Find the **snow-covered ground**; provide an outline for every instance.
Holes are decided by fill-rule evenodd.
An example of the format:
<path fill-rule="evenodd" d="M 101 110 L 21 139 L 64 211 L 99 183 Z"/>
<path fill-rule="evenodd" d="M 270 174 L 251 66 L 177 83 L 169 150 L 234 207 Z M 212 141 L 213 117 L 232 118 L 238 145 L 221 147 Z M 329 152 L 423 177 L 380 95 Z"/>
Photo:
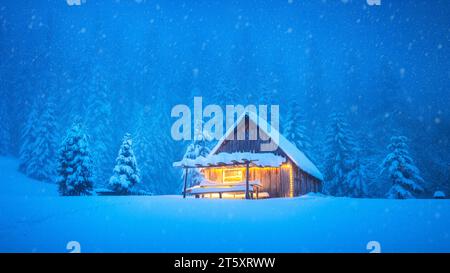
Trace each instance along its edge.
<path fill-rule="evenodd" d="M 0 252 L 68 252 L 66 246 L 69 241 L 79 241 L 82 252 L 369 252 L 366 248 L 368 241 L 379 241 L 382 252 L 450 252 L 450 200 L 395 200 L 334 198 L 315 196 L 287 199 L 251 200 L 221 200 L 183 199 L 178 196 L 90 197 L 58 197 L 55 185 L 30 180 L 17 172 L 17 160 L 0 157 Z"/>

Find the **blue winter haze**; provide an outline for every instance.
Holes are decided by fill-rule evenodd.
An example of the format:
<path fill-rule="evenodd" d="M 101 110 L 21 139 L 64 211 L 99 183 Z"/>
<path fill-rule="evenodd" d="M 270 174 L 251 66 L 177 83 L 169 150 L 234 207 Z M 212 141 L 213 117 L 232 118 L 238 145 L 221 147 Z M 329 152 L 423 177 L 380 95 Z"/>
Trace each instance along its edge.
<path fill-rule="evenodd" d="M 61 143 L 70 143 L 67 132 L 89 146 L 90 159 L 82 159 L 94 188 L 106 187 L 114 172 L 115 160 L 126 133 L 131 135 L 135 159 L 140 171 L 138 190 L 155 194 L 179 194 L 183 175 L 171 165 L 189 152 L 196 152 L 190 142 L 177 142 L 170 137 L 171 109 L 176 104 L 192 105 L 194 96 L 202 96 L 205 104 L 278 104 L 281 112 L 280 130 L 310 157 L 327 177 L 329 194 L 359 197 L 411 197 L 403 188 L 409 187 L 415 197 L 431 197 L 435 191 L 450 192 L 450 95 L 450 1 L 382 0 L 381 6 L 368 6 L 365 0 L 332 1 L 268 0 L 227 1 L 209 0 L 183 1 L 118 0 L 114 1 L 86 0 L 70 7 L 65 0 L 2 0 L 0 6 L 0 154 L 21 159 L 20 171 L 33 178 L 57 183 Z M 405 162 L 401 170 L 391 162 Z M 79 135 L 78 128 L 86 133 L 86 139 Z M 332 139 L 340 137 L 338 146 Z M 418 184 L 406 186 L 411 180 Z M 200 144 L 211 147 L 214 143 Z"/>

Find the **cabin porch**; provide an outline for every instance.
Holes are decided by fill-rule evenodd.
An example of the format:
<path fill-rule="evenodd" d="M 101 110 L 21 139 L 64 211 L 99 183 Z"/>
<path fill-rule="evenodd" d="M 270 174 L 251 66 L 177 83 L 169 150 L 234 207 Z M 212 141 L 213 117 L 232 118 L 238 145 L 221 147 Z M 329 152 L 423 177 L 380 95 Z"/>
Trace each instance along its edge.
<path fill-rule="evenodd" d="M 185 168 L 185 176 L 183 196 L 192 195 L 198 198 L 226 198 L 241 199 L 239 198 L 252 199 L 267 198 L 271 196 L 264 185 L 271 182 L 271 177 L 261 172 L 263 170 L 281 170 L 277 172 L 281 174 L 286 162 L 286 158 L 270 153 L 222 153 L 215 155 L 210 155 L 206 158 L 202 157 L 195 159 L 186 159 L 182 161 L 173 163 L 175 167 Z M 187 189 L 187 169 L 194 168 L 200 169 L 206 179 L 199 184 Z M 256 178 L 255 173 L 261 174 Z M 291 178 L 288 174 L 287 179 Z"/>
<path fill-rule="evenodd" d="M 223 183 L 208 181 L 204 180 L 198 185 L 186 189 L 187 194 L 195 196 L 195 198 L 203 198 L 236 199 L 245 199 L 246 182 L 231 183 Z M 249 181 L 249 185 L 248 192 L 249 190 L 250 199 L 255 199 L 268 198 L 269 194 L 266 192 L 261 192 L 262 187 L 260 181 Z"/>

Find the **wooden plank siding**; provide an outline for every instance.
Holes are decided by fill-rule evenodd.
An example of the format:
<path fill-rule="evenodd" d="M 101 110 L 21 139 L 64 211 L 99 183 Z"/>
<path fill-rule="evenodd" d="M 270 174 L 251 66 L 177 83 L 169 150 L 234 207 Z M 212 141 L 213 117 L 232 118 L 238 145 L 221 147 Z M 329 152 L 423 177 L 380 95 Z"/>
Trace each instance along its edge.
<path fill-rule="evenodd" d="M 262 187 L 261 192 L 267 192 L 270 197 L 289 197 L 290 191 L 290 178 L 289 169 L 285 167 L 273 168 L 269 168 L 251 167 L 249 171 L 249 180 L 260 180 Z M 318 192 L 320 189 L 320 181 L 299 169 L 293 164 L 294 190 L 294 196 L 299 196 L 311 192 Z M 203 169 L 203 173 L 206 179 L 213 182 L 223 183 L 223 178 L 222 173 L 223 169 L 230 169 L 231 167 L 220 167 L 216 168 L 207 168 Z M 245 168 L 242 166 L 237 166 L 242 172 L 242 177 L 244 181 L 246 180 Z"/>
<path fill-rule="evenodd" d="M 267 168 L 251 167 L 249 171 L 249 180 L 260 180 L 262 187 L 261 191 L 266 192 L 272 197 L 282 197 L 281 186 L 281 179 L 289 178 L 284 172 L 281 168 Z M 231 169 L 229 168 L 207 168 L 203 170 L 205 178 L 210 181 L 219 183 L 223 183 L 223 179 L 222 174 L 223 169 Z M 241 169 L 242 173 L 243 180 L 245 181 L 246 177 L 245 168 L 240 166 L 235 168 Z M 289 183 L 289 180 L 283 184 Z"/>

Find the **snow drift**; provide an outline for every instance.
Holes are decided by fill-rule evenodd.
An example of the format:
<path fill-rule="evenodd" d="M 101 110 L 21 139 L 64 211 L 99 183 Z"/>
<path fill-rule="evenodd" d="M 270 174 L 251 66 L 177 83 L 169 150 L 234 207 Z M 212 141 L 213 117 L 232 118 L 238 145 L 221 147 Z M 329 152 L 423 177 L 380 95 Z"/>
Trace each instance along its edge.
<path fill-rule="evenodd" d="M 370 252 L 366 248 L 369 241 L 379 241 L 382 252 L 450 252 L 450 200 L 397 200 L 334 198 L 318 195 L 310 195 L 298 198 L 258 200 L 229 200 L 183 199 L 178 196 L 136 196 L 114 197 L 91 196 L 79 197 L 62 197 L 57 195 L 56 186 L 32 180 L 16 172 L 16 160 L 0 158 L 0 252 L 69 252 L 66 248 L 69 241 L 79 241 L 82 252 Z"/>

